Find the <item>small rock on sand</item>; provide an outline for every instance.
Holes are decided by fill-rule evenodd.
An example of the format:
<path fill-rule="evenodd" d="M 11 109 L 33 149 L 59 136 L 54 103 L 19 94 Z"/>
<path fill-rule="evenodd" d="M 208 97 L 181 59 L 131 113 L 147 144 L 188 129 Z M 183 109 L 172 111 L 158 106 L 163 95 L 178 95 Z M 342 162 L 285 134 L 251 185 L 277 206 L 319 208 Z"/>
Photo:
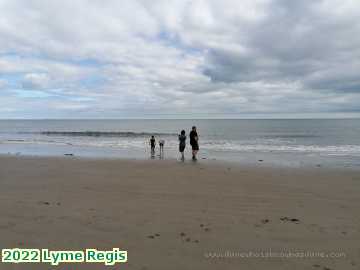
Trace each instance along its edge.
<path fill-rule="evenodd" d="M 50 205 L 50 202 L 44 201 L 40 201 L 37 203 L 44 205 Z"/>
<path fill-rule="evenodd" d="M 264 224 L 265 224 L 269 222 L 271 220 L 267 219 L 264 219 L 260 221 Z"/>
<path fill-rule="evenodd" d="M 291 222 L 298 223 L 301 221 L 299 219 L 295 218 L 282 217 L 281 219 L 280 217 L 280 220 L 285 222 L 290 221 Z"/>

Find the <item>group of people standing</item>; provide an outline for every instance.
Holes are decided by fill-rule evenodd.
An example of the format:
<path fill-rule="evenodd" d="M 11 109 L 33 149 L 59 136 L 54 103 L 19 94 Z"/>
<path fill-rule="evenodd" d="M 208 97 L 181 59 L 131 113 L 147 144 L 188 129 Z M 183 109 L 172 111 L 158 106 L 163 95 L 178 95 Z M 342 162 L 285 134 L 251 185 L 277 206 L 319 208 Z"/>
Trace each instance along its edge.
<path fill-rule="evenodd" d="M 191 131 L 190 132 L 189 136 L 190 140 L 190 144 L 192 148 L 192 160 L 195 161 L 197 160 L 197 154 L 199 150 L 199 141 L 197 131 L 195 126 L 193 126 Z M 178 136 L 179 144 L 179 151 L 181 154 L 181 160 L 184 161 L 185 159 L 184 153 L 186 146 L 186 140 L 187 138 L 185 130 L 182 130 Z M 155 151 L 156 142 L 154 136 L 153 135 L 150 139 L 151 152 L 152 156 L 154 155 Z M 165 141 L 160 139 L 159 143 L 160 151 L 160 155 L 162 155 L 163 154 Z"/>

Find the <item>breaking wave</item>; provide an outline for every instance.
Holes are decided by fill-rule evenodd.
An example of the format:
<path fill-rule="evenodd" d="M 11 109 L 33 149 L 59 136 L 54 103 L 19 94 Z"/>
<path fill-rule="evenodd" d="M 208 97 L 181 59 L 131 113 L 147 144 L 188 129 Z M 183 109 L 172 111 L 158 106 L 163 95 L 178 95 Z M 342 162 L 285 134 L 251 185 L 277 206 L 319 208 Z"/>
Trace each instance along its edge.
<path fill-rule="evenodd" d="M 31 134 L 38 134 L 50 136 L 62 136 L 83 137 L 146 137 L 154 135 L 155 136 L 175 136 L 178 134 L 174 133 L 159 133 L 153 132 L 155 133 L 147 132 L 130 132 L 132 131 L 127 132 L 105 131 L 44 131 L 40 132 L 35 132 Z"/>

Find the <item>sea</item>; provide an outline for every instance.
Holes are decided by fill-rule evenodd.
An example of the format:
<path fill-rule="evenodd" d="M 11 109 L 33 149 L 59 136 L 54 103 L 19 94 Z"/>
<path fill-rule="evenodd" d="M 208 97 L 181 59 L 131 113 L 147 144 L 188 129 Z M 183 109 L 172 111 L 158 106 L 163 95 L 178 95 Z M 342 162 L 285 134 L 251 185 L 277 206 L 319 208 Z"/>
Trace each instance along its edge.
<path fill-rule="evenodd" d="M 246 164 L 260 164 L 264 166 L 313 167 L 360 168 L 360 119 L 237 119 L 167 120 L 145 119 L 96 120 L 0 120 L 0 155 L 51 156 L 58 156 L 96 158 L 141 159 L 179 159 L 180 155 L 178 151 L 178 135 L 183 128 L 188 136 L 192 126 L 196 126 L 198 131 L 200 148 L 198 162 L 203 162 L 214 160 L 236 162 Z M 153 134 L 157 140 L 165 140 L 164 153 L 160 155 L 158 145 L 154 156 L 150 152 L 149 139 Z M 186 150 L 186 157 L 190 163 L 191 155 L 191 149 L 188 139 Z"/>

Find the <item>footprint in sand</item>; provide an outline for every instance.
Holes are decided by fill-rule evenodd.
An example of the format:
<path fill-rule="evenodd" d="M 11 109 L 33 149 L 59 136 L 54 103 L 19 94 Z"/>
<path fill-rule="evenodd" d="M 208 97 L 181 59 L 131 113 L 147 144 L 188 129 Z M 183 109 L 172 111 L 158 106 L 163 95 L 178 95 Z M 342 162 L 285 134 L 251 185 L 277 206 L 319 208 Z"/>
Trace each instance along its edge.
<path fill-rule="evenodd" d="M 181 231 L 180 235 L 183 241 L 187 242 L 191 242 L 191 239 L 190 237 L 185 238 L 184 240 L 184 237 L 186 237 L 186 233 L 182 232 Z M 194 243 L 199 243 L 199 240 L 196 239 L 192 241 Z"/>
<path fill-rule="evenodd" d="M 266 224 L 270 222 L 270 220 L 268 219 L 264 219 L 260 221 L 263 223 L 261 224 Z"/>
<path fill-rule="evenodd" d="M 324 266 L 323 265 L 322 270 L 331 270 L 333 269 Z M 322 266 L 318 264 L 314 264 L 313 267 L 318 268 L 320 268 Z"/>
<path fill-rule="evenodd" d="M 148 238 L 153 239 L 155 239 L 155 237 L 160 237 L 160 235 L 161 234 L 157 233 L 154 235 L 149 235 Z"/>
<path fill-rule="evenodd" d="M 38 204 L 45 205 L 50 205 L 50 202 L 46 201 L 39 201 Z"/>
<path fill-rule="evenodd" d="M 293 218 L 284 217 L 280 218 L 281 221 L 288 222 L 292 222 L 297 224 L 300 223 L 300 220 L 296 218 Z"/>
<path fill-rule="evenodd" d="M 188 237 L 184 240 L 187 242 L 199 243 L 199 240 L 194 240 L 192 241 L 190 237 Z"/>
<path fill-rule="evenodd" d="M 47 201 L 39 201 L 38 204 L 43 205 L 51 205 L 51 203 Z M 57 202 L 56 204 L 57 206 L 61 206 L 61 202 Z"/>
<path fill-rule="evenodd" d="M 206 232 L 209 232 L 211 229 L 210 228 L 206 226 L 206 228 L 204 224 L 200 224 L 200 227 L 204 229 L 203 230 Z M 208 223 L 208 225 L 209 225 L 209 224 Z"/>
<path fill-rule="evenodd" d="M 262 218 L 261 223 L 264 225 L 270 222 L 270 220 L 266 218 L 267 219 L 263 219 Z M 257 228 L 262 227 L 261 224 L 256 224 L 253 226 Z"/>

